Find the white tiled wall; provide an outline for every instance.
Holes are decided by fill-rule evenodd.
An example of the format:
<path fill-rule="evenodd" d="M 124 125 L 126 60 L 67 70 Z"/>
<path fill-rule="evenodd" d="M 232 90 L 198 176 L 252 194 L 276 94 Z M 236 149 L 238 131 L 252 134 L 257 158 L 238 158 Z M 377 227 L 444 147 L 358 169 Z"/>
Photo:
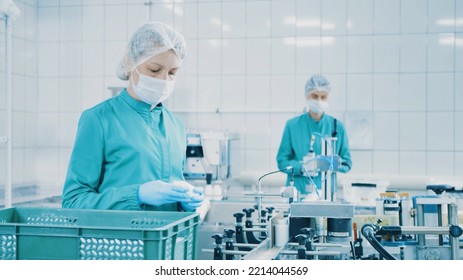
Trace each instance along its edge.
<path fill-rule="evenodd" d="M 303 92 L 305 80 L 313 73 L 322 71 L 333 83 L 329 112 L 342 120 L 359 114 L 367 116 L 372 138 L 352 144 L 359 149 L 352 151 L 355 172 L 449 175 L 463 175 L 463 134 L 463 0 L 249 0 L 194 0 L 190 1 L 158 0 L 72 0 L 40 0 L 37 7 L 16 0 L 25 12 L 15 29 L 15 115 L 17 162 L 15 166 L 28 170 L 29 155 L 37 159 L 36 179 L 43 184 L 60 184 L 64 178 L 80 112 L 108 98 L 110 94 L 106 87 L 125 85 L 115 77 L 115 68 L 122 56 L 128 38 L 139 25 L 148 20 L 159 20 L 175 26 L 187 39 L 188 55 L 178 76 L 176 92 L 167 104 L 182 117 L 189 128 L 238 131 L 242 137 L 233 160 L 235 173 L 251 169 L 268 170 L 276 168 L 275 156 L 286 120 L 301 113 L 304 105 Z M 4 127 L 4 102 L 0 102 L 0 128 Z M 363 132 L 350 120 L 348 128 L 352 134 Z M 362 139 L 355 135 L 350 135 L 354 142 Z M 0 101 L 5 100 L 4 93 L 0 90 Z M 4 48 L 0 37 L 0 53 Z M 0 62 L 0 72 L 5 70 Z"/>
<path fill-rule="evenodd" d="M 37 99 L 36 70 L 36 42 L 37 28 L 36 13 L 37 9 L 35 1 L 18 0 L 14 1 L 21 12 L 21 17 L 14 21 L 12 46 L 13 50 L 13 71 L 12 88 L 13 92 L 12 103 L 13 128 L 12 135 L 12 166 L 13 170 L 12 177 L 12 182 L 14 186 L 33 184 L 36 182 L 35 170 L 35 159 L 34 150 L 36 146 L 36 134 L 37 128 L 36 113 Z M 0 136 L 6 135 L 6 106 L 5 55 L 5 22 L 2 20 L 0 24 Z M 4 187 L 6 175 L 6 146 L 2 143 L 0 146 L 0 186 Z"/>

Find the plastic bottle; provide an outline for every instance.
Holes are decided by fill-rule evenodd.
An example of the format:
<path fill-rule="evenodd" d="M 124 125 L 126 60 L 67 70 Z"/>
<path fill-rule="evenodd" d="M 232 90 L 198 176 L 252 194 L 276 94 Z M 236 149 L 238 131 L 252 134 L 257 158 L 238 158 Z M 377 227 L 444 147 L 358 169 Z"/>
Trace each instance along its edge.
<path fill-rule="evenodd" d="M 206 197 L 212 197 L 213 195 L 213 189 L 212 185 L 209 184 L 205 186 L 204 193 Z"/>
<path fill-rule="evenodd" d="M 289 229 L 288 220 L 283 218 L 284 219 L 277 220 L 276 224 L 275 225 L 275 246 L 279 246 L 279 247 L 283 246 L 288 242 L 289 238 Z"/>
<path fill-rule="evenodd" d="M 215 184 L 212 189 L 212 193 L 214 201 L 215 200 L 222 200 L 223 197 L 222 188 L 220 184 Z"/>
<path fill-rule="evenodd" d="M 308 173 L 307 175 L 312 176 L 310 177 L 315 177 L 319 174 L 315 171 L 316 168 L 315 153 L 313 148 L 315 140 L 315 136 L 313 135 L 312 134 L 311 141 L 309 151 L 305 157 L 304 155 L 303 162 L 306 163 L 307 161 L 306 167 L 305 167 Z"/>

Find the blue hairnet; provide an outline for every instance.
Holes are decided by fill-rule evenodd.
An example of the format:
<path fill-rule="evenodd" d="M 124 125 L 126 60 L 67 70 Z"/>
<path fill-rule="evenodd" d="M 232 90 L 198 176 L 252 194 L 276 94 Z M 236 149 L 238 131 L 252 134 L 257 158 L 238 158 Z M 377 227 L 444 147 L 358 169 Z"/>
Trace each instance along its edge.
<path fill-rule="evenodd" d="M 324 91 L 328 93 L 332 92 L 331 91 L 331 85 L 330 83 L 323 75 L 319 74 L 315 74 L 307 80 L 305 87 L 305 94 L 306 96 L 310 94 L 311 92 L 316 91 Z"/>
<path fill-rule="evenodd" d="M 172 49 L 181 60 L 186 56 L 186 44 L 183 36 L 169 25 L 159 22 L 148 22 L 137 29 L 131 38 L 128 44 L 124 55 L 117 69 L 117 76 L 123 80 L 128 80 L 130 74 L 134 68 L 152 57 L 164 52 Z"/>

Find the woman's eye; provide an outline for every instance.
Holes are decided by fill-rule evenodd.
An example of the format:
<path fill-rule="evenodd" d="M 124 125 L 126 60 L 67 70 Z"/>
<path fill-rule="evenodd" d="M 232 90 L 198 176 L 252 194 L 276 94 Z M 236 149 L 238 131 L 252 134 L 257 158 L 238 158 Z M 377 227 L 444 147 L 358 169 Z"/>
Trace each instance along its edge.
<path fill-rule="evenodd" d="M 175 76 L 177 74 L 174 72 L 169 72 L 170 77 L 171 76 Z"/>
<path fill-rule="evenodd" d="M 151 69 L 152 74 L 153 73 L 155 73 L 159 72 L 159 69 Z"/>

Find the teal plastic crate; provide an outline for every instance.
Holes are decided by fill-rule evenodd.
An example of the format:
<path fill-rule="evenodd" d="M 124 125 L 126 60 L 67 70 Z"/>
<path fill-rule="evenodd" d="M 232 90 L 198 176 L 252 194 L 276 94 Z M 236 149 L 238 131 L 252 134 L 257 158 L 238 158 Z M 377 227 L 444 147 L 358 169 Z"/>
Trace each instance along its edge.
<path fill-rule="evenodd" d="M 4 260 L 27 259 L 54 260 L 189 260 L 196 259 L 196 250 L 199 215 L 195 213 L 175 212 L 127 211 L 70 209 L 17 207 L 0 210 L 0 259 Z"/>

